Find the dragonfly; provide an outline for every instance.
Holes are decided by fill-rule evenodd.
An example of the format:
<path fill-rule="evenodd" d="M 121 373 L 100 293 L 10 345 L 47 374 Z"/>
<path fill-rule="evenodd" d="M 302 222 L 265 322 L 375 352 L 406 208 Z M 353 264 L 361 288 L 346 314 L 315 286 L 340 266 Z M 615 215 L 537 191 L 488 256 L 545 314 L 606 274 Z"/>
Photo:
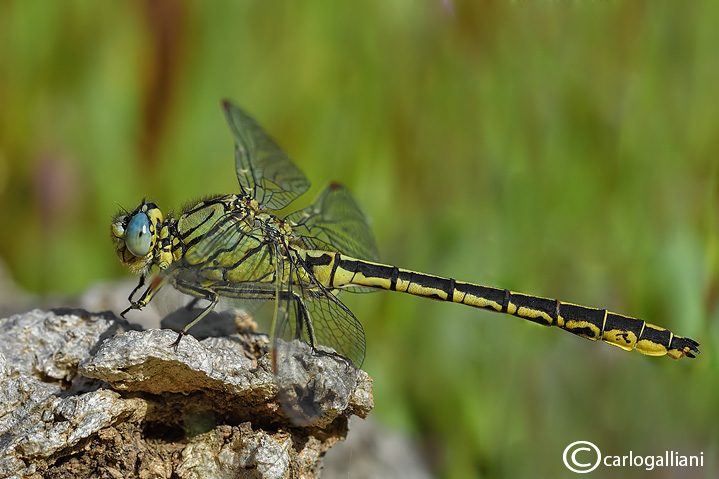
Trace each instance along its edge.
<path fill-rule="evenodd" d="M 178 215 L 165 216 L 155 203 L 145 200 L 132 212 L 123 210 L 114 217 L 110 229 L 119 260 L 141 279 L 128 298 L 130 305 L 121 315 L 146 307 L 165 283 L 193 298 L 192 307 L 201 299 L 208 303 L 180 333 L 173 344 L 176 348 L 184 334 L 215 308 L 222 297 L 244 304 L 251 313 L 263 303 L 275 301 L 271 331 L 274 374 L 290 393 L 283 404 L 294 423 L 309 423 L 322 413 L 312 407 L 312 391 L 297 382 L 297 364 L 291 365 L 292 344 L 303 344 L 316 354 L 336 354 L 358 369 L 364 361 L 366 345 L 362 325 L 340 298 L 341 291 L 390 290 L 512 315 L 546 326 L 555 326 L 592 341 L 601 340 L 625 350 L 636 350 L 645 355 L 694 358 L 699 351 L 697 342 L 639 319 L 610 311 L 409 270 L 379 262 L 377 248 L 367 218 L 350 192 L 338 183 L 331 183 L 310 206 L 280 218 L 277 213 L 309 189 L 310 182 L 277 143 L 243 110 L 226 100 L 221 103 L 235 141 L 235 171 L 240 187 L 240 193 L 208 197 L 184 207 Z M 137 301 L 132 299 L 154 270 L 158 271 Z"/>

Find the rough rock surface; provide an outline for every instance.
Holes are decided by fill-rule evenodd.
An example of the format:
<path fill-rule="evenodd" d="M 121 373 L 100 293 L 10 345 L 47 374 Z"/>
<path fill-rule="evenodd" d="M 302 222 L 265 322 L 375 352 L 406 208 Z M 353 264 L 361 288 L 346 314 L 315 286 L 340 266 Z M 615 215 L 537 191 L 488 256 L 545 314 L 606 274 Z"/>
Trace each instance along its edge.
<path fill-rule="evenodd" d="M 184 337 L 176 351 L 170 347 L 177 334 L 166 330 L 141 330 L 111 313 L 91 314 L 81 310 L 34 311 L 0 319 L 0 477 L 218 478 L 233 477 L 316 477 L 321 469 L 321 459 L 328 449 L 347 434 L 349 415 L 366 416 L 372 407 L 371 380 L 363 371 L 357 371 L 355 388 L 333 390 L 317 399 L 325 415 L 304 427 L 295 426 L 281 409 L 264 335 L 251 333 L 197 340 L 190 336 Z M 311 370 L 330 376 L 339 370 L 330 355 L 308 356 L 306 362 Z"/>

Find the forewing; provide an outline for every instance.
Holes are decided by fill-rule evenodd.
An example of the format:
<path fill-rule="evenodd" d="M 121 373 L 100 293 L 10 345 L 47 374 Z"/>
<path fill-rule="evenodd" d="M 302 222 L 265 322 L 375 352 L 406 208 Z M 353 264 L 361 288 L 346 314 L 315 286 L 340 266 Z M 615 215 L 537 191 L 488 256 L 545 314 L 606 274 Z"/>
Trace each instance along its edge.
<path fill-rule="evenodd" d="M 326 188 L 312 205 L 289 215 L 288 218 L 297 225 L 293 230 L 300 235 L 306 248 L 337 252 L 360 259 L 378 262 L 379 256 L 374 237 L 366 217 L 349 191 L 344 187 L 336 183 L 332 183 Z"/>
<path fill-rule="evenodd" d="M 286 154 L 264 131 L 255 121 L 240 108 L 225 100 L 223 106 L 226 117 L 236 141 L 235 155 L 236 173 L 242 190 L 256 199 L 260 206 L 275 210 L 283 208 L 309 188 L 310 184 L 305 176 Z"/>

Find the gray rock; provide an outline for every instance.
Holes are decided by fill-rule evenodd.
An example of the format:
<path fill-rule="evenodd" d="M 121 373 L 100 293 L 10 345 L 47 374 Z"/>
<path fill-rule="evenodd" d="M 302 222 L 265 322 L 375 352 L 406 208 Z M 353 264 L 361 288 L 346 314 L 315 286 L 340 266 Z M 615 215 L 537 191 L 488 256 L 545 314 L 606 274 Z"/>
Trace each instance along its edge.
<path fill-rule="evenodd" d="M 372 407 L 371 380 L 361 369 L 342 381 L 323 381 L 327 391 L 314 397 L 323 415 L 303 427 L 293 424 L 281 407 L 265 336 L 252 332 L 224 337 L 211 337 L 199 342 L 191 336 L 183 337 L 176 352 L 171 346 L 177 334 L 166 330 L 141 330 L 109 313 L 93 315 L 81 310 L 48 312 L 36 310 L 0 320 L 0 477 L 220 477 L 317 477 L 325 451 L 347 435 L 349 415 L 366 416 Z M 346 371 L 347 363 L 330 354 L 308 354 L 302 359 L 310 377 L 328 377 Z"/>

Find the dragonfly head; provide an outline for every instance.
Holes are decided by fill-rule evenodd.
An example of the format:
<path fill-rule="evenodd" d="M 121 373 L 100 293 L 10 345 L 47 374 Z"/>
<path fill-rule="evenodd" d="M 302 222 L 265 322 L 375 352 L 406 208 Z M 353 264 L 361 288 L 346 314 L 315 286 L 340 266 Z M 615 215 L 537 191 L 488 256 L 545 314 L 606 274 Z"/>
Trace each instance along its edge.
<path fill-rule="evenodd" d="M 141 205 L 131 213 L 124 211 L 119 212 L 113 219 L 111 227 L 112 238 L 120 261 L 136 274 L 145 273 L 152 265 L 158 240 L 159 233 L 163 223 L 163 216 L 160 210 L 154 203 L 143 201 Z"/>

